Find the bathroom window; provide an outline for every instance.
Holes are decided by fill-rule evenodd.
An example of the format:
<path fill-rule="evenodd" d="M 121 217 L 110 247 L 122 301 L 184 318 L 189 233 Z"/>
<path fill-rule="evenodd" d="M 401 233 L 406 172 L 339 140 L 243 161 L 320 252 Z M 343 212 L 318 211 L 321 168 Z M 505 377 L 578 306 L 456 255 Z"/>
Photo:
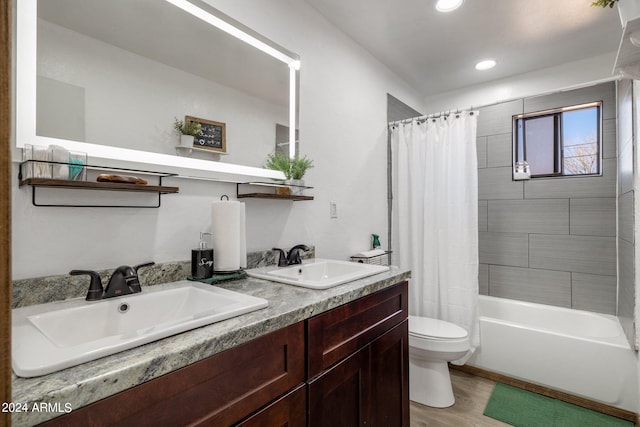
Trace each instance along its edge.
<path fill-rule="evenodd" d="M 523 179 L 515 172 L 522 169 L 522 165 L 528 165 L 527 175 L 533 178 L 575 176 L 588 176 L 601 175 L 602 130 L 601 121 L 602 102 L 578 105 L 539 112 L 513 116 L 513 143 L 514 179 Z"/>

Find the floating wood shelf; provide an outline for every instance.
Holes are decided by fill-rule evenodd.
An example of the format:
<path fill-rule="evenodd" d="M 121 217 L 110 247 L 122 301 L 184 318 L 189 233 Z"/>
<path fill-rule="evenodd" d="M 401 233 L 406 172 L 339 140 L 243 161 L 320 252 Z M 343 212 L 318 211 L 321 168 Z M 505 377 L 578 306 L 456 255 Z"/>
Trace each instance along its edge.
<path fill-rule="evenodd" d="M 179 187 L 136 184 L 105 182 L 97 182 L 79 181 L 63 180 L 36 178 L 29 178 L 24 180 L 20 181 L 20 186 L 25 185 L 37 186 L 41 187 L 62 188 L 89 189 L 94 190 L 122 191 L 137 192 L 147 192 L 165 194 L 179 193 Z"/>
<path fill-rule="evenodd" d="M 80 181 L 58 179 L 33 177 L 23 178 L 23 167 L 30 163 L 41 163 L 74 166 L 79 166 L 66 163 L 35 160 L 28 160 L 20 164 L 18 178 L 19 182 L 19 186 L 32 186 L 32 205 L 37 206 L 60 207 L 120 207 L 143 208 L 156 208 L 160 207 L 162 194 L 174 194 L 180 192 L 178 187 L 162 185 L 162 179 L 165 177 L 175 176 L 176 174 L 112 167 L 107 167 L 92 165 L 85 165 L 81 166 L 89 170 L 123 171 L 128 173 L 143 174 L 146 176 L 157 178 L 157 185 L 139 184 L 116 182 Z M 145 204 L 141 205 L 87 204 L 78 203 L 68 204 L 64 204 L 38 203 L 36 196 L 36 188 L 45 188 L 81 190 L 118 191 L 122 192 L 139 193 L 148 193 L 157 194 L 158 197 L 157 204 L 149 205 Z"/>
<path fill-rule="evenodd" d="M 273 199 L 284 200 L 301 201 L 314 200 L 314 196 L 306 196 L 282 195 L 267 193 L 247 193 L 243 194 L 237 194 L 237 198 L 254 198 Z"/>
<path fill-rule="evenodd" d="M 243 183 L 237 183 L 236 188 L 236 192 L 237 198 L 255 198 L 276 200 L 307 201 L 314 200 L 314 196 L 286 194 L 277 194 L 276 189 L 279 188 L 286 188 L 295 187 L 305 189 L 310 189 L 314 187 L 303 186 L 287 185 L 280 183 L 258 182 L 245 182 Z M 247 187 L 253 188 L 254 191 L 243 193 L 240 191 L 242 185 L 242 188 Z M 257 191 L 257 189 L 261 189 L 263 191 Z"/>

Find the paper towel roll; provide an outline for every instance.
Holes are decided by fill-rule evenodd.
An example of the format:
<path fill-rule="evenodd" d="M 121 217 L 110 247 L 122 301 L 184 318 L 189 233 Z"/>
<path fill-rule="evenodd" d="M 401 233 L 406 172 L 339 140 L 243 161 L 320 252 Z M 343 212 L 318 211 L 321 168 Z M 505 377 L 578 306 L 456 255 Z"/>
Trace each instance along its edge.
<path fill-rule="evenodd" d="M 214 201 L 212 205 L 212 235 L 214 254 L 214 267 L 215 271 L 236 271 L 246 266 L 246 243 L 245 220 L 245 209 L 244 204 L 236 201 Z"/>
<path fill-rule="evenodd" d="M 247 268 L 246 242 L 246 226 L 245 228 L 246 222 L 245 203 L 240 203 L 241 207 L 240 209 L 241 213 L 240 226 L 240 248 L 239 248 L 240 266 L 242 268 Z"/>

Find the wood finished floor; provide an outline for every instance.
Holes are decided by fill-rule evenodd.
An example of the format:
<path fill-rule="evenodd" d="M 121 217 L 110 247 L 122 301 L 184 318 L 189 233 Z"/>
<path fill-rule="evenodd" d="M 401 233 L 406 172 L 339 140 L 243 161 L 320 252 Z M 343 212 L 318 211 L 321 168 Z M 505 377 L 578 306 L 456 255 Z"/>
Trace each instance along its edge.
<path fill-rule="evenodd" d="M 457 402 L 450 408 L 432 408 L 410 401 L 410 427 L 482 427 L 507 426 L 509 425 L 483 415 L 484 409 L 496 382 L 450 369 L 454 395 Z"/>

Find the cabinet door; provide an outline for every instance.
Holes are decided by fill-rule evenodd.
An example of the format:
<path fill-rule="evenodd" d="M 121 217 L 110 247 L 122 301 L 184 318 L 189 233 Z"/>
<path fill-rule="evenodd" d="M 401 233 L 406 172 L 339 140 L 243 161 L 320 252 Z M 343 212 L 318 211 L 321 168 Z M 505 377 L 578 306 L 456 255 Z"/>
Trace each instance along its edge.
<path fill-rule="evenodd" d="M 46 426 L 74 427 L 99 426 L 179 426 L 183 425 L 226 426 L 232 425 L 304 382 L 304 331 L 302 321 L 262 336 L 243 344 L 84 407 L 45 423 Z"/>
<path fill-rule="evenodd" d="M 308 427 L 350 427 L 365 426 L 368 417 L 367 410 L 369 395 L 370 372 L 369 365 L 369 347 L 365 347 L 312 380 L 308 386 Z"/>
<path fill-rule="evenodd" d="M 306 427 L 306 387 L 304 384 L 268 406 L 237 425 L 237 427 Z"/>
<path fill-rule="evenodd" d="M 407 318 L 408 314 L 408 294 L 407 281 L 395 285 L 320 314 L 307 320 L 308 350 L 308 378 L 312 377 L 366 345 Z"/>
<path fill-rule="evenodd" d="M 371 388 L 370 409 L 370 422 L 367 426 L 374 426 L 394 427 L 409 426 L 409 415 L 408 338 L 408 319 L 370 343 Z"/>

